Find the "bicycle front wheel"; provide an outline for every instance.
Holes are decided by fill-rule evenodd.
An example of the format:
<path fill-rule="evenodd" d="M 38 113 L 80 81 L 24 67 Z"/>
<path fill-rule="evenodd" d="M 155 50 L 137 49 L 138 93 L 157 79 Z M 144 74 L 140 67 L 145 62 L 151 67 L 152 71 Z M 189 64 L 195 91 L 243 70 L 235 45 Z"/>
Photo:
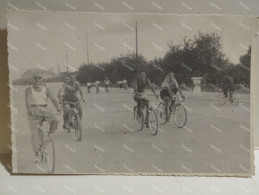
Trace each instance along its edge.
<path fill-rule="evenodd" d="M 177 105 L 176 105 L 174 109 L 173 114 L 174 121 L 177 127 L 181 128 L 184 127 L 187 121 L 187 114 L 186 110 L 184 106 L 180 104 L 179 104 Z"/>
<path fill-rule="evenodd" d="M 138 108 L 136 105 L 134 108 L 134 118 L 135 124 L 137 128 L 137 130 L 142 130 L 144 126 L 144 116 L 143 111 L 140 107 L 140 112 L 138 115 Z"/>
<path fill-rule="evenodd" d="M 160 124 L 164 125 L 166 122 L 166 117 L 165 108 L 165 104 L 164 103 L 160 103 L 158 107 L 158 113 L 157 111 L 158 115 L 158 119 L 160 123 Z"/>
<path fill-rule="evenodd" d="M 158 120 L 157 115 L 154 109 L 152 108 L 150 108 L 149 111 L 149 128 L 151 132 L 152 135 L 156 135 L 158 132 Z"/>
<path fill-rule="evenodd" d="M 75 121 L 75 131 L 78 142 L 79 141 L 83 140 L 82 139 L 82 128 L 81 121 L 79 115 L 77 115 Z"/>
<path fill-rule="evenodd" d="M 224 94 L 223 91 L 220 91 L 218 97 L 218 104 L 220 105 L 224 105 L 226 103 L 227 99 Z"/>
<path fill-rule="evenodd" d="M 48 174 L 49 173 L 54 173 L 55 167 L 55 149 L 54 142 L 53 138 L 51 134 L 47 135 L 49 136 L 46 135 L 46 137 L 44 141 L 44 144 L 42 154 L 42 163 L 43 163 L 45 168 Z"/>

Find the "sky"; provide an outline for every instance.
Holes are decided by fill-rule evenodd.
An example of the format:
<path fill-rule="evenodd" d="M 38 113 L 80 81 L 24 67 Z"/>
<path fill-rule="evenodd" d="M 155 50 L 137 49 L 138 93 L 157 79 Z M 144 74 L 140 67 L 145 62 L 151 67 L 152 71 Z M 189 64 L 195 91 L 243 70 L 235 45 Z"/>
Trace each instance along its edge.
<path fill-rule="evenodd" d="M 222 36 L 223 51 L 230 60 L 234 63 L 238 63 L 240 55 L 245 54 L 247 49 L 251 44 L 258 23 L 255 18 L 244 16 L 217 16 L 177 15 L 165 14 L 167 15 L 151 14 L 118 14 L 90 13 L 34 12 L 17 12 L 8 14 L 8 21 L 7 25 L 8 29 L 9 65 L 12 79 L 18 78 L 26 70 L 32 68 L 52 69 L 56 71 L 58 63 L 62 71 L 66 71 L 66 52 L 70 71 L 77 70 L 80 65 L 87 61 L 86 32 L 88 36 L 89 61 L 94 63 L 99 62 L 107 62 L 113 57 L 124 55 L 135 51 L 135 22 L 138 21 L 138 50 L 147 60 L 151 60 L 157 57 L 163 57 L 168 50 L 167 43 L 172 42 L 178 44 L 182 42 L 184 37 L 193 38 L 199 31 L 205 33 L 210 33 L 214 32 Z"/>

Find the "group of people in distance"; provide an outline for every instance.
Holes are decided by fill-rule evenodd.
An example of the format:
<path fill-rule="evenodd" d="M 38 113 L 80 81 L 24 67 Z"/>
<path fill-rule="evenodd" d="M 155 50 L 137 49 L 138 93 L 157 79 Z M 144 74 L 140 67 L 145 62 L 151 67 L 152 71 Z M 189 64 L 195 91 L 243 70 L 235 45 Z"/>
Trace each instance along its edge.
<path fill-rule="evenodd" d="M 96 80 L 98 81 L 93 82 L 95 83 L 87 82 L 86 87 L 87 85 L 87 92 L 89 93 L 91 92 L 91 88 L 94 87 L 96 88 L 96 93 L 99 93 L 100 91 L 101 81 L 100 81 Z M 107 76 L 103 82 L 103 85 L 105 89 L 106 92 L 110 92 L 109 91 L 110 84 L 111 84 L 109 79 L 108 78 Z"/>
<path fill-rule="evenodd" d="M 117 85 L 118 83 L 121 90 L 122 89 L 127 90 L 129 86 L 128 87 L 128 82 L 125 77 L 122 81 L 117 81 Z"/>
<path fill-rule="evenodd" d="M 59 101 L 58 102 L 50 89 L 44 84 L 42 75 L 36 73 L 33 77 L 33 82 L 32 86 L 28 87 L 25 92 L 25 99 L 31 133 L 31 140 L 35 157 L 33 162 L 40 162 L 40 156 L 39 151 L 42 140 L 39 127 L 44 114 L 48 115 L 48 121 L 50 125 L 49 133 L 53 133 L 58 127 L 58 121 L 49 108 L 50 108 L 48 100 L 49 98 L 59 114 L 63 109 L 63 118 L 64 122 L 63 126 L 64 130 L 68 128 L 67 124 L 69 119 L 70 106 L 64 102 L 77 102 L 76 107 L 79 112 L 80 120 L 83 116 L 82 108 L 80 102 L 81 101 L 85 102 L 84 95 L 79 82 L 76 79 L 76 74 L 70 74 L 64 78 L 64 82 L 57 95 Z M 134 100 L 136 101 L 138 109 L 137 110 L 139 116 L 141 103 L 142 101 L 146 107 L 146 124 L 148 127 L 149 111 L 148 113 L 149 101 L 146 93 L 147 85 L 158 98 L 159 95 L 165 104 L 166 121 L 170 120 L 169 114 L 174 103 L 173 97 L 178 92 L 184 100 L 185 98 L 176 80 L 173 72 L 167 73 L 164 80 L 161 85 L 160 94 L 157 94 L 153 85 L 144 71 L 140 71 L 133 83 L 134 94 L 135 92 Z M 226 75 L 224 79 L 224 83 L 223 88 L 226 98 L 229 92 L 231 97 L 231 95 L 234 89 L 234 84 L 232 76 Z M 104 82 L 104 86 L 108 91 L 110 83 L 109 78 L 105 78 Z M 99 91 L 100 81 L 96 81 L 95 85 L 98 89 L 97 94 Z M 128 85 L 126 78 L 123 84 Z M 81 94 L 79 100 L 77 93 Z M 90 84 L 87 84 L 87 90 L 89 88 Z"/>

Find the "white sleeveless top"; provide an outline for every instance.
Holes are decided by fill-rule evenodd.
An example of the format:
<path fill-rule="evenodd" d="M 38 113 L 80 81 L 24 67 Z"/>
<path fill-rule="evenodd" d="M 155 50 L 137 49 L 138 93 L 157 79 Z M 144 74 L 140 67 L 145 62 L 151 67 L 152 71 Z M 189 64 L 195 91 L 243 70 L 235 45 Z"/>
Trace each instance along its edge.
<path fill-rule="evenodd" d="M 47 100 L 48 98 L 46 94 L 46 88 L 44 87 L 41 88 L 43 89 L 39 92 L 35 91 L 33 87 L 31 85 L 31 93 L 32 97 L 31 104 L 34 105 L 47 105 Z"/>

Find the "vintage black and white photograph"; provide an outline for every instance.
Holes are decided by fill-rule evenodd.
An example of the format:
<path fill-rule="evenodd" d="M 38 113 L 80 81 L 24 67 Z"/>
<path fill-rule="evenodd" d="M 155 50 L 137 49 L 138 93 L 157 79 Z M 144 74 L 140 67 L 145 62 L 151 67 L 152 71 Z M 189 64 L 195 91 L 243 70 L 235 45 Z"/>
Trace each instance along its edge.
<path fill-rule="evenodd" d="M 250 83 L 251 57 L 254 45 L 254 37 L 258 23 L 256 17 L 221 15 L 213 15 L 132 14 L 84 13 L 52 12 L 20 12 L 8 13 L 8 53 L 12 139 L 12 159 L 13 173 L 62 174 L 114 174 L 137 175 L 173 175 L 250 176 L 254 174 L 253 151 L 253 131 L 250 126 Z"/>

